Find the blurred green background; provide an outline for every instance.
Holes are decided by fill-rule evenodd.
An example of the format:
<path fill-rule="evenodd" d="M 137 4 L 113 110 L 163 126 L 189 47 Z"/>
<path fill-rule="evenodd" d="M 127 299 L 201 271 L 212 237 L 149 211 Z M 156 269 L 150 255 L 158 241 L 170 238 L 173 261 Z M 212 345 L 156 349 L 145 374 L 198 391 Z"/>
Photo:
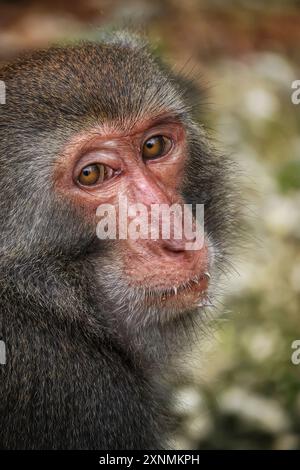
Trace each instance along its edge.
<path fill-rule="evenodd" d="M 127 24 L 146 32 L 158 49 L 175 69 L 194 79 L 207 88 L 201 108 L 204 120 L 217 144 L 237 161 L 242 170 L 243 185 L 250 224 L 250 245 L 234 262 L 235 271 L 224 283 L 224 295 L 220 307 L 221 313 L 215 331 L 201 339 L 199 350 L 192 349 L 181 368 L 183 373 L 171 378 L 175 392 L 172 408 L 178 424 L 173 444 L 178 449 L 228 448 L 300 449 L 300 365 L 293 365 L 291 343 L 300 338 L 300 107 L 291 102 L 291 83 L 300 78 L 300 1 L 272 0 L 265 2 L 257 0 L 193 0 L 133 1 L 107 0 L 35 1 L 0 1 L 0 60 L 4 61 L 24 50 L 81 38 L 98 39 L 102 25 Z"/>

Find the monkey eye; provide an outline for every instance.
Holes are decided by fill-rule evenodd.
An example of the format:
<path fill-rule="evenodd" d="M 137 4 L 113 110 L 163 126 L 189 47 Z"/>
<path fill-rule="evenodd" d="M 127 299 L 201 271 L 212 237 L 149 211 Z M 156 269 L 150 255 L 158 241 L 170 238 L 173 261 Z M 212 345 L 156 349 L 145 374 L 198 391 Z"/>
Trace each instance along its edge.
<path fill-rule="evenodd" d="M 82 169 L 78 177 L 78 182 L 83 186 L 92 186 L 101 183 L 110 178 L 113 174 L 113 170 L 105 165 L 101 164 L 90 164 Z"/>
<path fill-rule="evenodd" d="M 143 145 L 142 151 L 142 155 L 143 159 L 148 160 L 155 159 L 160 157 L 166 154 L 170 149 L 172 145 L 172 141 L 169 138 L 162 135 L 158 135 L 152 137 L 145 141 Z"/>

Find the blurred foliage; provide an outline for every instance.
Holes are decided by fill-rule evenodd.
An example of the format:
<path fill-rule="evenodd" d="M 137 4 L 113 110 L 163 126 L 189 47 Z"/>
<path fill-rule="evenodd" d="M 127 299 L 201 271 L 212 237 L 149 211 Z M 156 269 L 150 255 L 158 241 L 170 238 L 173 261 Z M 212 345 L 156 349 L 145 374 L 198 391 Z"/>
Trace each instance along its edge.
<path fill-rule="evenodd" d="M 179 426 L 174 437 L 174 446 L 180 448 L 300 448 L 300 367 L 291 363 L 291 343 L 300 336 L 300 107 L 291 103 L 291 82 L 300 78 L 299 62 L 300 48 L 300 2 L 296 0 L 274 0 L 267 2 L 256 0 L 177 0 L 128 0 L 16 1 L 0 3 L 0 58 L 4 60 L 19 53 L 24 48 L 34 48 L 57 42 L 86 38 L 97 40 L 100 27 L 113 24 L 130 24 L 146 31 L 157 47 L 158 51 L 166 56 L 175 68 L 209 90 L 199 105 L 203 118 L 216 142 L 238 161 L 244 175 L 244 191 L 253 232 L 250 247 L 235 263 L 236 272 L 226 282 L 222 313 L 217 321 L 214 340 L 203 337 L 198 351 L 194 350 L 182 367 L 182 374 L 172 378 L 175 392 L 173 407 Z"/>
<path fill-rule="evenodd" d="M 284 165 L 280 169 L 278 173 L 278 181 L 283 191 L 294 190 L 300 190 L 300 163 L 299 159 L 294 161 L 289 161 Z"/>

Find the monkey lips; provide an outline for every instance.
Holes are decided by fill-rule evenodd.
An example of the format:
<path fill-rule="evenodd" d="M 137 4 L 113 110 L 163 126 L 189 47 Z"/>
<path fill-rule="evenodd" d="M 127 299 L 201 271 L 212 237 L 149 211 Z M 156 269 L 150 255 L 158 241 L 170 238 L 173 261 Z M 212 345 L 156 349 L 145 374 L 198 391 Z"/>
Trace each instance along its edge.
<path fill-rule="evenodd" d="M 210 274 L 206 271 L 205 273 L 176 286 L 177 285 L 163 289 L 162 288 L 152 289 L 149 293 L 148 304 L 150 305 L 158 302 L 162 306 L 172 306 L 181 311 L 192 308 L 200 308 L 208 305 L 208 300 L 207 293 L 209 284 Z"/>

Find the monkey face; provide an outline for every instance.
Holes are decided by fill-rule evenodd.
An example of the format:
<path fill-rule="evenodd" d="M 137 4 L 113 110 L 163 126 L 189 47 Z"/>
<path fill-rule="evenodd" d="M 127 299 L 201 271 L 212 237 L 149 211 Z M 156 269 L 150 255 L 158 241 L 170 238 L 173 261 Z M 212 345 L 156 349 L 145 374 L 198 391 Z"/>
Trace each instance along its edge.
<path fill-rule="evenodd" d="M 183 230 L 178 238 L 171 234 L 166 238 L 162 238 L 160 229 L 154 239 L 147 228 L 140 236 L 132 237 L 127 229 L 122 238 L 120 233 L 127 221 L 128 214 L 121 214 L 122 206 L 119 202 L 126 200 L 128 207 L 141 206 L 146 212 L 146 217 L 139 225 L 151 218 L 152 208 L 169 207 L 175 204 L 180 208 L 184 207 L 184 199 L 181 192 L 184 174 L 184 169 L 188 159 L 188 150 L 185 126 L 175 115 L 164 114 L 154 119 L 138 122 L 136 126 L 126 130 L 113 126 L 97 127 L 74 138 L 64 149 L 56 164 L 55 183 L 57 191 L 75 207 L 80 207 L 88 224 L 94 226 L 96 232 L 97 216 L 103 208 L 112 207 L 115 220 L 110 222 L 114 225 L 113 239 L 117 240 L 113 245 L 112 274 L 100 275 L 104 260 L 99 260 L 98 272 L 100 281 L 112 277 L 118 265 L 119 278 L 115 275 L 114 285 L 123 286 L 123 296 L 138 299 L 142 297 L 144 310 L 150 309 L 171 310 L 177 314 L 200 307 L 206 300 L 209 276 L 208 272 L 212 263 L 212 247 L 204 235 L 201 245 L 195 249 L 187 249 L 188 241 Z M 164 221 L 159 213 L 159 230 Z M 175 215 L 171 222 L 175 224 Z M 120 291 L 115 297 L 120 297 Z"/>

